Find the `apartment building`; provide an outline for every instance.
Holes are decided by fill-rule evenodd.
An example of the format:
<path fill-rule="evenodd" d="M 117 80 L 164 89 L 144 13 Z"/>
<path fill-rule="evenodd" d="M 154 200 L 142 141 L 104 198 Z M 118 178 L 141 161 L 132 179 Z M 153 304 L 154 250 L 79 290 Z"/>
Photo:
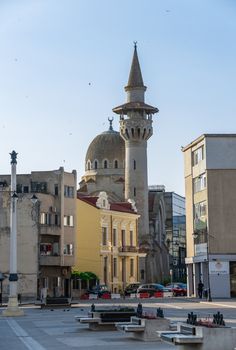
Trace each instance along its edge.
<path fill-rule="evenodd" d="M 52 296 L 71 296 L 70 283 L 71 269 L 74 264 L 75 238 L 76 216 L 76 183 L 77 185 L 76 170 L 69 174 L 62 167 L 57 170 L 51 171 L 34 171 L 29 174 L 17 175 L 17 257 L 18 275 L 19 279 L 18 284 L 18 292 L 25 298 L 40 298 L 42 293 Z M 9 273 L 9 255 L 10 249 L 9 245 L 10 231 L 10 185 L 11 179 L 10 175 L 0 175 L 0 271 L 7 277 Z M 3 297 L 8 294 L 8 279 L 3 280 Z M 33 205 L 30 199 L 34 193 L 37 197 L 37 202 Z"/>
<path fill-rule="evenodd" d="M 211 291 L 212 297 L 225 297 L 236 296 L 236 205 L 236 134 L 204 134 L 183 148 L 185 165 L 186 216 L 187 246 L 187 255 L 186 262 L 187 266 L 188 292 L 189 295 L 197 295 L 197 286 L 200 280 L 202 280 L 206 289 Z"/>
<path fill-rule="evenodd" d="M 137 282 L 139 279 L 138 273 L 139 269 L 139 258 L 147 255 L 139 253 L 138 242 L 137 222 L 139 217 L 136 211 L 135 204 L 131 202 L 114 203 L 110 203 L 106 192 L 100 192 L 98 196 L 85 196 L 78 193 L 77 206 L 77 234 L 78 248 L 76 251 L 76 270 L 82 272 L 89 271 L 95 273 L 99 280 L 100 284 L 106 284 L 110 290 L 116 293 L 124 289 L 127 284 Z"/>

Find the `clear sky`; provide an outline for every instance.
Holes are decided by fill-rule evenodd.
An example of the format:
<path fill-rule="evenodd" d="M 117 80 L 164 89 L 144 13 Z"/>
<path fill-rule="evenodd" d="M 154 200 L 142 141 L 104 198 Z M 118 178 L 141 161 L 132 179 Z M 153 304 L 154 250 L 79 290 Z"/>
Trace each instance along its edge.
<path fill-rule="evenodd" d="M 147 87 L 146 102 L 159 108 L 160 112 L 154 116 L 154 133 L 148 144 L 149 184 L 165 184 L 166 190 L 184 194 L 183 159 L 181 148 L 203 133 L 236 133 L 236 4 L 234 0 L 67 0 L 0 0 L 0 173 L 10 173 L 10 153 L 14 148 L 18 153 L 18 173 L 27 173 L 33 170 L 52 170 L 64 166 L 66 171 L 78 170 L 78 181 L 84 172 L 84 159 L 89 144 L 95 136 L 108 128 L 107 118 L 113 115 L 112 108 L 125 102 L 126 97 L 123 89 L 127 82 L 133 53 L 133 41 L 138 40 L 138 53 L 144 82 Z M 114 115 L 114 128 L 119 130 L 118 116 Z"/>

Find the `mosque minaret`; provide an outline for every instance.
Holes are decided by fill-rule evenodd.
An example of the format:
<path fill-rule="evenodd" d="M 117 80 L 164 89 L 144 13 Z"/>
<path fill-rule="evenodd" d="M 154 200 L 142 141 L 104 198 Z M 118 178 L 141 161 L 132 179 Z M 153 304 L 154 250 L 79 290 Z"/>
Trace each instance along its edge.
<path fill-rule="evenodd" d="M 109 129 L 96 136 L 89 146 L 86 154 L 85 167 L 85 173 L 80 184 L 80 192 L 94 196 L 100 192 L 105 190 L 108 195 L 110 201 L 130 201 L 134 202 L 140 217 L 138 227 L 138 235 L 139 245 L 142 251 L 146 252 L 146 258 L 140 258 L 139 262 L 140 282 L 152 282 L 162 279 L 162 247 L 161 238 L 156 238 L 163 236 L 164 232 L 160 223 L 165 221 L 162 213 L 161 218 L 156 213 L 156 222 L 154 231 L 150 229 L 149 210 L 148 176 L 147 155 L 147 141 L 153 135 L 152 119 L 154 114 L 158 112 L 157 108 L 145 103 L 145 96 L 146 86 L 144 85 L 137 52 L 137 46 L 135 42 L 133 57 L 127 86 L 125 88 L 127 95 L 127 102 L 117 107 L 113 108 L 113 112 L 120 116 L 120 132 L 113 130 L 112 119 L 109 119 L 110 125 Z M 158 213 L 159 209 L 155 207 Z"/>
<path fill-rule="evenodd" d="M 120 134 L 125 142 L 125 200 L 132 199 L 135 201 L 138 212 L 141 216 L 139 222 L 139 240 L 141 245 L 147 240 L 148 242 L 149 226 L 148 199 L 148 184 L 147 161 L 147 140 L 153 135 L 152 120 L 153 114 L 157 113 L 158 109 L 145 103 L 145 95 L 146 87 L 144 85 L 137 52 L 137 46 L 135 42 L 134 47 L 134 52 L 127 86 L 125 88 L 127 95 L 127 102 L 124 104 L 114 108 L 112 111 L 120 115 Z"/>

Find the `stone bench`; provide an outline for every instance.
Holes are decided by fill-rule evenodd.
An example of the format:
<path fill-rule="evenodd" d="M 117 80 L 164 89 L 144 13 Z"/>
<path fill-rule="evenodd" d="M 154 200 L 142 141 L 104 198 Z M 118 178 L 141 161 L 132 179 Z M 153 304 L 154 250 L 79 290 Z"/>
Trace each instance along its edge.
<path fill-rule="evenodd" d="M 151 318 L 153 319 L 135 317 L 131 317 L 131 319 L 129 323 L 117 323 L 116 326 L 119 331 L 127 332 L 128 333 L 132 333 L 133 337 L 140 340 L 147 341 L 160 341 L 160 339 L 157 334 L 157 330 L 165 330 L 169 327 L 170 321 L 164 318 Z"/>
<path fill-rule="evenodd" d="M 223 326 L 197 326 L 181 323 L 177 323 L 177 331 L 158 331 L 157 334 L 163 341 L 168 342 L 176 346 L 181 350 L 191 350 L 195 348 L 199 350 L 204 350 L 227 349 L 234 349 L 236 342 L 236 328 L 227 327 Z"/>
<path fill-rule="evenodd" d="M 50 298 L 46 298 L 45 302 L 41 303 L 41 307 L 42 309 L 47 308 L 53 309 L 56 308 L 69 308 L 71 307 L 71 303 L 69 299 L 70 298 L 58 297 L 48 297 Z"/>
<path fill-rule="evenodd" d="M 129 322 L 132 316 L 136 315 L 135 309 L 128 309 L 121 310 L 115 309 L 106 309 L 91 311 L 89 312 L 87 317 L 83 316 L 75 316 L 75 319 L 79 322 L 84 324 L 85 323 L 89 324 L 89 329 L 94 330 L 116 330 L 116 323 L 119 322 Z"/>

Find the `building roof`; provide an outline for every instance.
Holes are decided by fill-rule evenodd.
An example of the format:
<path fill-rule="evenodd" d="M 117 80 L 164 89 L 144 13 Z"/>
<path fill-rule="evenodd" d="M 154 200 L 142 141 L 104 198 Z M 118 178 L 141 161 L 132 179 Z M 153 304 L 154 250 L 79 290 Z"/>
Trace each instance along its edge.
<path fill-rule="evenodd" d="M 110 210 L 114 211 L 130 213 L 134 214 L 138 214 L 132 209 L 132 204 L 127 202 L 118 202 L 114 203 L 110 203 Z M 77 198 L 88 204 L 97 208 L 97 209 L 101 209 L 100 208 L 96 206 L 97 201 L 99 197 L 97 196 L 87 196 L 80 193 L 77 193 Z"/>
<path fill-rule="evenodd" d="M 200 142 L 205 138 L 231 138 L 235 137 L 236 139 L 236 134 L 203 134 L 197 138 L 187 145 L 181 148 L 182 152 L 184 152 L 188 149 L 194 146 Z"/>
<path fill-rule="evenodd" d="M 86 155 L 86 165 L 89 159 L 92 163 L 96 160 L 101 164 L 106 158 L 109 162 L 113 162 L 114 160 L 118 160 L 119 168 L 123 167 L 123 161 L 125 157 L 125 142 L 117 131 L 113 130 L 111 124 L 108 130 L 98 135 L 93 139 L 88 148 Z"/>

